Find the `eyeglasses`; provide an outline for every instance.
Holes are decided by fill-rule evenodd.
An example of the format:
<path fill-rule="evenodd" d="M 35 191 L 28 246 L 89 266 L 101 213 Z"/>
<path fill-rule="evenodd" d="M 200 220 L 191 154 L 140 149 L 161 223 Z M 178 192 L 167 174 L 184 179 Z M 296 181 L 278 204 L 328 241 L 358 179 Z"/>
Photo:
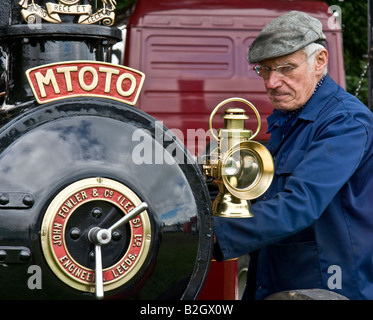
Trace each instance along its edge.
<path fill-rule="evenodd" d="M 297 65 L 281 65 L 274 68 L 271 68 L 267 66 L 257 65 L 259 66 L 254 66 L 253 69 L 258 75 L 264 79 L 268 79 L 270 75 L 271 71 L 276 71 L 277 74 L 287 77 L 291 75 L 294 69 L 298 68 L 301 65 L 309 59 L 306 59 Z"/>

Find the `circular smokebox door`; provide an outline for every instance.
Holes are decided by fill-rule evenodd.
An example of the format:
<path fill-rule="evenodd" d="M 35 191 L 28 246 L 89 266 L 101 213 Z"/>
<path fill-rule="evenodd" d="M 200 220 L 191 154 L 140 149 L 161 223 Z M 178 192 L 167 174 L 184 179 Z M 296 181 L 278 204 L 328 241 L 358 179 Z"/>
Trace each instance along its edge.
<path fill-rule="evenodd" d="M 20 265 L 11 265 L 3 270 L 0 281 L 7 298 L 60 299 L 96 298 L 97 261 L 96 249 L 97 243 L 90 241 L 89 234 L 91 230 L 111 230 L 103 233 L 110 240 L 100 245 L 102 260 L 102 270 L 104 297 L 132 299 L 196 299 L 201 290 L 211 261 L 213 241 L 213 221 L 209 194 L 200 170 L 184 147 L 161 122 L 134 108 L 115 101 L 96 98 L 92 99 L 74 98 L 48 104 L 34 109 L 13 120 L 0 131 L 0 184 L 3 191 L 26 193 L 33 197 L 35 203 L 28 207 L 0 209 L 0 246 L 8 244 L 10 239 L 30 249 L 32 260 Z M 30 265 L 40 266 L 43 277 L 42 290 L 28 290 L 24 285 L 27 281 L 27 270 Z M 142 203 L 147 203 L 147 209 L 117 228 L 109 229 Z"/>

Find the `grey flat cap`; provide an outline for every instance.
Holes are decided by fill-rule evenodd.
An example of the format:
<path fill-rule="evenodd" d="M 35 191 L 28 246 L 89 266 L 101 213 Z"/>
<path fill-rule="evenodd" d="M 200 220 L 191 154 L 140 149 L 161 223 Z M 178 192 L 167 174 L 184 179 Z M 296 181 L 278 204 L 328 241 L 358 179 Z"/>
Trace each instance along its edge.
<path fill-rule="evenodd" d="M 317 19 L 303 12 L 297 11 L 291 11 L 273 20 L 265 26 L 257 37 L 253 42 L 250 47 L 248 55 L 248 59 L 249 63 L 253 63 L 290 54 L 295 52 L 314 42 L 324 45 L 326 37 L 322 31 L 322 23 Z"/>

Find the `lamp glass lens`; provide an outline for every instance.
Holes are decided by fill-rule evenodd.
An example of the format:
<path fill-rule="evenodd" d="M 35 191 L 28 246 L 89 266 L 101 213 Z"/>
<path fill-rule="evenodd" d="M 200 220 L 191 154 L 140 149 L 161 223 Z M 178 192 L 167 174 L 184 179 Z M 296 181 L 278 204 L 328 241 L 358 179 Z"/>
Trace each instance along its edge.
<path fill-rule="evenodd" d="M 251 186 L 258 178 L 261 174 L 261 167 L 257 157 L 251 150 L 245 149 L 240 149 L 234 152 L 233 152 L 229 159 L 227 159 L 225 166 L 225 174 L 231 186 L 240 189 L 245 189 Z"/>

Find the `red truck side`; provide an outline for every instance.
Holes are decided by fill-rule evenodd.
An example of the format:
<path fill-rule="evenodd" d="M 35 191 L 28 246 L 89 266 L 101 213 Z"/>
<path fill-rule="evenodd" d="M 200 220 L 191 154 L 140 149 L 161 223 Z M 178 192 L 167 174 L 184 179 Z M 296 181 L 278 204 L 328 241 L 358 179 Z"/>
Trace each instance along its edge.
<path fill-rule="evenodd" d="M 322 21 L 327 38 L 327 47 L 330 53 L 329 72 L 338 83 L 345 87 L 341 33 L 341 29 L 332 29 L 328 27 L 331 17 L 326 3 L 318 1 L 282 1 L 228 0 L 202 1 L 197 0 L 181 1 L 174 0 L 152 1 L 139 0 L 127 26 L 124 64 L 142 71 L 147 76 L 137 106 L 165 124 L 167 128 L 174 129 L 176 135 L 183 133 L 182 140 L 192 153 L 199 154 L 204 149 L 203 140 L 198 145 L 194 140 L 188 141 L 187 136 L 194 139 L 192 130 L 202 129 L 207 131 L 210 113 L 218 103 L 230 97 L 240 97 L 248 100 L 255 105 L 262 117 L 262 128 L 257 140 L 265 141 L 268 137 L 266 133 L 267 125 L 265 119 L 273 110 L 266 93 L 263 82 L 255 73 L 247 62 L 246 57 L 250 44 L 263 27 L 272 19 L 290 10 L 299 10 L 307 12 Z M 256 128 L 255 117 L 253 115 L 248 122 L 248 128 Z M 214 128 L 222 128 L 222 121 L 216 120 Z"/>
<path fill-rule="evenodd" d="M 262 128 L 256 140 L 264 142 L 268 139 L 266 117 L 271 114 L 273 109 L 267 96 L 262 79 L 257 76 L 246 59 L 249 46 L 260 31 L 269 21 L 290 10 L 298 10 L 306 12 L 322 21 L 330 57 L 328 67 L 329 73 L 341 86 L 345 87 L 341 29 L 336 27 L 335 20 L 326 3 L 318 1 L 269 0 L 265 1 L 249 0 L 165 0 L 153 1 L 139 0 L 126 28 L 126 38 L 123 65 L 143 71 L 146 77 L 137 107 L 161 121 L 179 137 L 194 155 L 200 155 L 206 147 L 206 137 L 210 114 L 217 104 L 230 97 L 239 97 L 249 100 L 258 109 L 262 119 Z M 220 264 L 213 261 L 201 299 L 237 299 L 240 295 L 237 277 L 237 259 Z M 256 117 L 248 111 L 250 118 L 245 125 L 250 129 L 256 131 Z M 214 128 L 222 128 L 224 122 L 217 116 L 213 124 Z"/>

